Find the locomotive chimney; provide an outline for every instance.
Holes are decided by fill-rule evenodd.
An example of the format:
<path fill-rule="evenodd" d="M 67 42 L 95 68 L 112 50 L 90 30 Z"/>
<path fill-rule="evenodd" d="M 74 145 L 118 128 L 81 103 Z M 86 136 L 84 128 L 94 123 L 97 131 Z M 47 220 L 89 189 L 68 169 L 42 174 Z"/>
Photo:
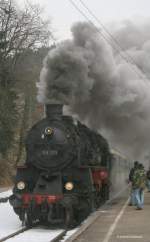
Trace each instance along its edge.
<path fill-rule="evenodd" d="M 63 114 L 63 105 L 61 104 L 46 104 L 45 107 L 45 113 L 47 118 L 53 120 L 58 120 L 58 119 L 60 120 Z"/>

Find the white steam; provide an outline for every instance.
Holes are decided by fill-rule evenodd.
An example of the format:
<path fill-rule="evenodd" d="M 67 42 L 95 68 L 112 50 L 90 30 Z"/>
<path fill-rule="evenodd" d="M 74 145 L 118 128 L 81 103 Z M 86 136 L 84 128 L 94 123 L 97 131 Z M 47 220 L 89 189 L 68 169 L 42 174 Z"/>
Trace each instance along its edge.
<path fill-rule="evenodd" d="M 136 64 L 135 65 L 127 64 L 120 56 L 108 43 L 101 38 L 96 28 L 88 23 L 78 23 L 73 26 L 72 31 L 73 39 L 65 41 L 49 52 L 44 61 L 44 65 L 41 74 L 40 81 L 38 84 L 38 101 L 45 103 L 63 103 L 69 105 L 71 112 L 77 114 L 82 121 L 87 123 L 90 127 L 103 133 L 110 141 L 113 146 L 117 146 L 121 150 L 135 158 L 140 158 L 149 152 L 150 142 L 150 83 L 148 78 L 150 77 L 150 22 L 146 21 L 137 25 L 132 22 L 127 21 L 118 26 L 114 25 L 114 35 L 118 40 L 124 51 L 131 55 Z M 138 67 L 146 73 L 146 78 L 142 78 L 135 73 L 139 71 Z"/>

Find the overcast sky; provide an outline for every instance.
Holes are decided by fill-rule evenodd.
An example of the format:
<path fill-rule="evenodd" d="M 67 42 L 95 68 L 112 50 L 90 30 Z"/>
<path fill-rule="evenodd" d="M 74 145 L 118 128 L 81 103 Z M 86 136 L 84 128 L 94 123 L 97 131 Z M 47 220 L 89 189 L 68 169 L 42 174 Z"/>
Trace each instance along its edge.
<path fill-rule="evenodd" d="M 136 16 L 145 17 L 150 16 L 150 0 L 83 0 L 84 2 L 93 12 L 104 24 L 113 21 L 124 19 L 138 17 Z M 52 21 L 53 28 L 54 28 L 56 32 L 55 35 L 56 35 L 58 39 L 64 39 L 70 36 L 70 27 L 72 23 L 78 21 L 85 20 L 83 16 L 73 7 L 69 1 L 70 0 L 27 0 L 30 2 L 36 3 L 40 3 L 41 6 L 45 7 L 45 12 L 46 16 L 51 17 Z M 81 3 L 80 5 L 79 0 L 74 0 L 74 2 L 78 4 L 81 9 L 83 10 L 83 7 L 81 8 Z M 16 0 L 19 4 L 25 1 L 23 0 Z"/>

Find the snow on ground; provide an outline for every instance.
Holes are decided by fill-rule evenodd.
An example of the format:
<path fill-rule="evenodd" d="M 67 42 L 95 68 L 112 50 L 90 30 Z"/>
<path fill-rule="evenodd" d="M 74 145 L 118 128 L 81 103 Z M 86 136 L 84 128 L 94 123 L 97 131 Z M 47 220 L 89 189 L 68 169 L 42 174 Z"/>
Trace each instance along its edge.
<path fill-rule="evenodd" d="M 0 239 L 1 239 L 6 236 L 17 231 L 22 228 L 21 223 L 21 222 L 18 217 L 14 212 L 13 209 L 9 203 L 9 202 L 5 203 L 1 203 L 0 206 Z M 35 242 L 50 242 L 51 239 L 55 238 L 58 234 L 62 232 L 63 231 L 59 229 L 57 230 L 52 230 L 44 227 L 42 228 L 37 227 L 39 228 L 34 228 L 19 235 L 8 240 L 6 241 L 17 242 L 28 242 L 26 241 Z M 0 193 L 0 197 L 4 197 L 8 196 L 12 194 L 11 190 L 8 190 L 8 191 Z M 65 237 L 63 241 L 76 232 L 77 229 L 73 229 L 75 230 L 70 230 Z"/>
<path fill-rule="evenodd" d="M 0 198 L 7 197 L 11 195 L 12 194 L 12 190 L 8 189 L 10 190 L 3 192 L 1 192 L 3 189 L 1 187 L 0 191 Z M 7 189 L 6 188 L 6 190 L 7 190 Z"/>
<path fill-rule="evenodd" d="M 43 229 L 41 228 L 36 228 L 32 229 L 21 234 L 15 237 L 8 240 L 6 241 L 11 242 L 49 242 L 53 239 L 59 234 L 63 231 L 61 230 L 52 230 L 44 228 Z"/>
<path fill-rule="evenodd" d="M 18 217 L 14 212 L 12 207 L 10 206 L 9 202 L 5 203 L 0 204 L 0 239 L 22 228 L 21 223 L 21 222 Z M 21 234 L 16 237 L 10 239 L 7 241 L 20 242 L 28 242 L 26 241 L 35 242 L 39 241 L 44 242 L 48 242 L 57 235 L 63 231 L 61 230 L 51 230 L 44 228 L 35 228 Z"/>
<path fill-rule="evenodd" d="M 12 207 L 10 206 L 9 202 L 5 203 L 1 203 L 0 206 L 0 239 L 5 236 L 14 232 L 21 228 L 21 223 L 18 217 L 14 212 Z"/>
<path fill-rule="evenodd" d="M 7 203 L 0 203 L 0 238 L 1 238 L 21 228 L 21 222 L 19 220 L 18 216 L 14 213 L 13 209 L 10 205 L 8 201 Z M 6 197 L 11 195 L 13 191 L 9 190 L 8 191 L 0 193 L 0 198 L 2 197 Z"/>

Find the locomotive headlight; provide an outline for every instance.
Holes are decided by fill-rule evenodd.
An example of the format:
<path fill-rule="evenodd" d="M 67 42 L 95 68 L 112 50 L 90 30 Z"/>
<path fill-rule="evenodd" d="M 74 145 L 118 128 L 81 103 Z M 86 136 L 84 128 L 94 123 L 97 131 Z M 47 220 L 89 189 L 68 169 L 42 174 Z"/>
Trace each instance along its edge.
<path fill-rule="evenodd" d="M 45 130 L 45 134 L 48 135 L 52 135 L 53 133 L 53 129 L 50 127 L 46 127 Z"/>
<path fill-rule="evenodd" d="M 21 181 L 17 183 L 17 187 L 19 190 L 23 190 L 25 187 L 25 183 L 22 181 Z"/>
<path fill-rule="evenodd" d="M 65 189 L 69 191 L 73 189 L 74 188 L 74 184 L 71 182 L 67 182 L 65 185 Z"/>

